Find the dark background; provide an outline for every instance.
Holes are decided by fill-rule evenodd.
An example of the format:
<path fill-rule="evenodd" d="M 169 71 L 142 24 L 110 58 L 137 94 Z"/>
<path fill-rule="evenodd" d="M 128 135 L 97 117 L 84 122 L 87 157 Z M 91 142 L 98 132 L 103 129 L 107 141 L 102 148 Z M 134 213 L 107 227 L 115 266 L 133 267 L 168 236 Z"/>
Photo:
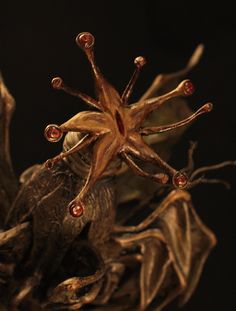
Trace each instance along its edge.
<path fill-rule="evenodd" d="M 48 123 L 55 123 L 59 124 L 86 107 L 82 102 L 65 94 L 51 90 L 50 81 L 53 76 L 61 75 L 68 84 L 93 96 L 93 82 L 89 67 L 84 55 L 76 45 L 74 39 L 79 32 L 91 31 L 96 36 L 96 58 L 105 75 L 119 90 L 123 90 L 133 70 L 133 59 L 139 55 L 145 56 L 148 62 L 137 84 L 133 100 L 143 93 L 157 73 L 174 71 L 182 68 L 198 43 L 203 42 L 205 46 L 205 53 L 199 65 L 189 76 L 197 87 L 196 93 L 190 100 L 191 107 L 195 109 L 205 102 L 212 101 L 215 105 L 212 113 L 198 120 L 185 135 L 181 143 L 175 148 L 171 162 L 175 167 L 182 168 L 185 164 L 188 140 L 199 140 L 199 146 L 195 156 L 197 166 L 216 163 L 228 159 L 236 159 L 235 148 L 235 100 L 232 94 L 235 92 L 233 62 L 233 8 L 230 2 L 202 4 L 196 1 L 71 1 L 60 0 L 40 2 L 17 1 L 13 2 L 0 0 L 0 68 L 7 84 L 17 103 L 11 129 L 11 146 L 15 170 L 19 174 L 27 167 L 37 162 L 42 162 L 60 152 L 61 144 L 50 144 L 44 139 L 43 130 Z M 233 251 L 233 226 L 235 222 L 233 215 L 236 187 L 227 192 L 222 186 L 209 186 L 198 187 L 192 191 L 196 210 L 204 221 L 217 235 L 218 245 L 211 254 L 196 292 L 184 310 L 192 311 L 205 310 L 233 310 L 233 274 L 234 270 Z M 233 182 L 236 170 L 231 167 L 214 173 L 213 175 Z M 167 310 L 175 310 L 174 306 Z"/>

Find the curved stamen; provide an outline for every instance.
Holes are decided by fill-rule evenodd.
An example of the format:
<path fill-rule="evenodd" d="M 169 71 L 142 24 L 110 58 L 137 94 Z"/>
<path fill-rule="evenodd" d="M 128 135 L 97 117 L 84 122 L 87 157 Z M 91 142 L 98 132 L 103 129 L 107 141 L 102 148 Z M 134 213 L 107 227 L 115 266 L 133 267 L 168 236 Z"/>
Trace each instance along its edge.
<path fill-rule="evenodd" d="M 132 169 L 134 173 L 142 177 L 149 178 L 153 180 L 158 183 L 162 184 L 166 184 L 167 183 L 169 179 L 168 175 L 163 173 L 151 174 L 147 172 L 146 172 L 136 164 L 133 160 L 127 153 L 123 152 L 122 155 L 127 165 Z"/>
<path fill-rule="evenodd" d="M 89 61 L 91 64 L 94 75 L 99 88 L 102 88 L 102 84 L 103 78 L 102 74 L 101 74 L 99 69 L 96 64 L 94 58 L 94 51 L 93 49 L 95 40 L 93 35 L 92 34 L 87 32 L 85 32 L 78 34 L 78 36 L 76 38 L 76 42 L 79 47 L 85 52 L 87 56 Z"/>
<path fill-rule="evenodd" d="M 192 95 L 194 91 L 194 87 L 190 80 L 184 80 L 173 90 L 163 95 L 145 100 L 132 105 L 130 114 L 132 119 L 136 119 L 136 126 L 140 126 L 151 112 L 163 105 L 164 103 L 173 98 L 181 96 L 185 96 L 184 97 Z"/>
<path fill-rule="evenodd" d="M 194 162 L 193 157 L 195 149 L 196 150 L 198 142 L 197 144 L 196 140 L 194 143 L 194 141 L 190 141 L 190 146 L 188 150 L 188 162 L 187 166 L 182 170 L 190 174 L 192 171 L 193 173 L 194 167 Z"/>
<path fill-rule="evenodd" d="M 57 77 L 56 77 L 52 79 L 51 84 L 54 89 L 58 90 L 62 90 L 69 94 L 73 96 L 78 97 L 84 101 L 86 103 L 100 110 L 101 110 L 101 108 L 98 102 L 89 96 L 81 92 L 70 87 L 66 85 L 62 79 L 63 78 Z"/>
<path fill-rule="evenodd" d="M 198 175 L 206 172 L 209 171 L 215 170 L 223 168 L 227 166 L 232 166 L 230 165 L 234 166 L 236 165 L 236 161 L 225 161 L 223 162 L 215 165 L 205 166 L 200 168 L 196 170 L 193 173 L 190 178 L 190 182 L 192 180 Z"/>
<path fill-rule="evenodd" d="M 95 40 L 92 34 L 85 32 L 87 33 L 81 33 L 77 36 L 76 41 L 76 42 L 81 49 L 85 52 L 89 61 L 91 65 L 94 76 L 96 87 L 96 91 L 98 98 L 99 104 L 103 110 L 107 111 L 111 111 L 115 108 L 120 106 L 121 104 L 121 99 L 118 93 L 115 89 L 103 76 L 95 62 L 94 55 L 94 48 L 93 50 Z"/>
<path fill-rule="evenodd" d="M 179 96 L 188 96 L 192 95 L 194 91 L 194 87 L 191 81 L 187 79 L 187 80 L 182 81 L 174 90 L 170 92 L 165 94 L 158 97 L 152 98 L 145 101 L 143 102 L 147 105 L 153 105 L 155 106 L 151 109 L 154 109 L 166 101 L 172 98 Z"/>
<path fill-rule="evenodd" d="M 147 127 L 140 130 L 140 133 L 143 135 L 151 135 L 153 134 L 166 132 L 188 124 L 189 123 L 193 121 L 198 117 L 203 114 L 210 112 L 212 110 L 213 106 L 211 103 L 207 103 L 200 108 L 197 111 L 187 118 L 178 122 L 171 124 L 162 126 L 154 127 Z"/>
<path fill-rule="evenodd" d="M 166 74 L 160 74 L 156 77 L 151 85 L 148 89 L 143 95 L 140 99 L 139 101 L 143 101 L 148 99 L 157 95 L 159 91 L 167 86 L 167 84 L 171 84 L 176 82 L 180 79 L 186 75 L 196 66 L 199 61 L 204 50 L 204 48 L 203 44 L 199 44 L 195 50 L 186 66 L 182 69 L 174 73 Z"/>
<path fill-rule="evenodd" d="M 199 178 L 192 181 L 189 181 L 186 187 L 185 188 L 185 189 L 189 189 L 201 184 L 221 184 L 223 185 L 228 189 L 232 188 L 231 187 L 230 183 L 224 180 L 218 179 L 209 179 L 202 177 Z"/>
<path fill-rule="evenodd" d="M 141 69 L 146 63 L 146 61 L 144 57 L 140 56 L 135 58 L 134 63 L 136 66 L 135 70 L 130 80 L 123 93 L 121 99 L 122 97 L 123 104 L 126 105 L 133 91 L 134 87 L 135 84 L 137 80 L 140 73 Z"/>
<path fill-rule="evenodd" d="M 45 164 L 46 167 L 50 169 L 51 168 L 57 163 L 71 155 L 78 152 L 82 149 L 83 149 L 89 145 L 95 140 L 97 139 L 97 136 L 95 135 L 86 134 L 84 137 L 79 140 L 79 142 L 70 149 L 67 151 L 61 153 L 57 156 L 51 159 L 48 159 Z"/>

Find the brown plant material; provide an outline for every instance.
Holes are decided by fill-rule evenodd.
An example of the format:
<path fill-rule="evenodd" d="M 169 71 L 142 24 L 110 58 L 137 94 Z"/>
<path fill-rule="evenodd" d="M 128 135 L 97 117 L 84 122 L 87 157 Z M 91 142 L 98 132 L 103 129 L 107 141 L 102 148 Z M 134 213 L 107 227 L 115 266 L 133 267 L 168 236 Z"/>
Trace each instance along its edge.
<path fill-rule="evenodd" d="M 17 187 L 17 183 L 12 167 L 10 155 L 9 131 L 8 131 L 11 119 L 14 109 L 15 105 L 15 101 L 11 95 L 8 91 L 0 73 L 0 186 L 1 184 L 0 191 L 0 229 L 3 224 L 7 212 L 13 200 L 16 195 Z"/>
<path fill-rule="evenodd" d="M 69 150 L 47 161 L 46 165 L 50 168 L 56 163 L 74 153 L 86 147 L 95 141 L 93 149 L 93 155 L 89 172 L 86 182 L 79 194 L 69 205 L 70 213 L 76 217 L 80 217 L 83 213 L 85 208 L 85 198 L 90 189 L 103 174 L 110 163 L 114 158 L 119 156 L 137 175 L 148 178 L 160 184 L 165 184 L 171 179 L 176 188 L 190 187 L 192 185 L 188 181 L 188 177 L 170 166 L 143 140 L 142 136 L 165 133 L 188 124 L 193 121 L 199 116 L 212 110 L 212 104 L 208 103 L 204 105 L 186 119 L 171 124 L 156 126 L 142 127 L 143 123 L 151 113 L 161 107 L 166 101 L 180 96 L 185 97 L 191 95 L 195 89 L 189 80 L 185 80 L 178 84 L 176 88 L 163 95 L 151 98 L 147 98 L 150 93 L 148 93 L 138 102 L 132 105 L 128 105 L 128 101 L 132 92 L 140 71 L 146 62 L 144 58 L 140 56 L 134 59 L 134 63 L 136 67 L 135 71 L 123 93 L 121 96 L 109 82 L 104 78 L 96 64 L 94 58 L 94 37 L 89 33 L 82 33 L 77 36 L 76 41 L 79 46 L 86 54 L 91 65 L 94 76 L 98 100 L 97 101 L 84 94 L 65 85 L 62 79 L 58 77 L 52 80 L 52 86 L 56 89 L 61 89 L 72 95 L 79 97 L 88 104 L 98 109 L 100 111 L 82 111 L 66 122 L 59 126 L 54 124 L 46 126 L 45 133 L 45 137 L 52 142 L 56 142 L 61 139 L 64 132 L 82 132 L 86 135 L 74 146 Z M 163 170 L 163 173 L 149 174 L 134 162 L 133 158 L 137 158 L 145 162 L 152 162 Z M 193 67 L 200 53 L 198 48 L 186 69 L 173 77 L 178 77 Z M 172 77 L 166 77 L 167 82 Z"/>
<path fill-rule="evenodd" d="M 157 76 L 152 85 L 137 103 L 129 106 L 128 101 L 141 68 L 145 63 L 143 56 L 135 59 L 136 69 L 122 96 L 104 78 L 94 61 L 94 37 L 88 33 L 78 34 L 77 43 L 85 52 L 91 64 L 95 79 L 98 101 L 65 85 L 61 78 L 52 79 L 54 88 L 63 90 L 82 99 L 97 110 L 82 112 L 60 126 L 53 124 L 46 127 L 45 137 L 53 142 L 59 141 L 65 131 L 64 149 L 61 154 L 42 165 L 35 165 L 24 172 L 20 178 L 21 186 L 16 196 L 17 186 L 11 165 L 9 150 L 9 125 L 14 101 L 0 80 L 0 161 L 0 210 L 2 230 L 0 234 L 0 309 L 12 311 L 30 310 L 89 310 L 104 311 L 161 310 L 178 296 L 182 305 L 188 301 L 196 287 L 209 252 L 216 243 L 215 235 L 201 222 L 193 207 L 190 194 L 183 190 L 202 182 L 210 182 L 205 177 L 199 176 L 207 171 L 236 163 L 230 161 L 214 166 L 200 168 L 194 171 L 193 152 L 197 144 L 190 145 L 187 167 L 180 171 L 173 168 L 166 162 L 172 148 L 188 124 L 211 108 L 211 104 L 206 104 L 192 114 L 182 98 L 173 99 L 177 96 L 188 96 L 194 89 L 189 80 L 179 81 L 198 63 L 203 47 L 199 45 L 186 67 L 177 73 Z M 136 163 L 133 158 L 153 163 L 163 171 L 151 170 Z M 139 176 L 148 177 L 149 182 L 129 173 L 128 166 Z M 144 135 L 151 135 L 152 139 L 144 139 Z M 121 168 L 122 161 L 128 165 Z M 117 174 L 117 185 L 113 182 Z M 148 184 L 151 191 L 145 191 Z M 71 215 L 67 209 L 69 204 Z"/>

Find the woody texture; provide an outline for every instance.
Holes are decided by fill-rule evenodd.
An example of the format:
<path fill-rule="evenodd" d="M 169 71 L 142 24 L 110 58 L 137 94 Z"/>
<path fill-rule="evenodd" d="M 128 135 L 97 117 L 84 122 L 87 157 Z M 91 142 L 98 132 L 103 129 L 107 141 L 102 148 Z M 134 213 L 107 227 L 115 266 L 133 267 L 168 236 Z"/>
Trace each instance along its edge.
<path fill-rule="evenodd" d="M 207 172 L 230 165 L 236 165 L 235 161 L 227 161 L 214 165 L 194 169 L 193 153 L 198 144 L 191 142 L 187 158 L 187 166 L 181 169 L 173 168 L 168 162 L 172 149 L 188 126 L 200 116 L 212 111 L 212 103 L 206 103 L 194 112 L 189 109 L 185 99 L 194 93 L 194 85 L 185 77 L 197 64 L 203 52 L 203 45 L 198 46 L 184 69 L 172 74 L 158 75 L 144 95 L 135 103 L 130 104 L 130 98 L 140 72 L 146 61 L 141 55 L 134 60 L 135 70 L 125 89 L 121 94 L 104 78 L 94 59 L 94 48 L 95 40 L 92 34 L 84 32 L 77 36 L 76 43 L 85 53 L 91 66 L 95 83 L 96 99 L 66 85 L 62 78 L 56 76 L 52 81 L 53 88 L 77 97 L 89 105 L 91 110 L 80 112 L 61 125 L 51 124 L 45 128 L 44 135 L 49 142 L 58 142 L 65 135 L 62 153 L 42 164 L 37 164 L 23 172 L 19 180 L 15 177 L 11 162 L 9 147 L 9 126 L 15 103 L 1 78 L 0 83 L 0 243 L 0 311 L 36 310 L 65 310 L 162 311 L 173 299 L 179 302 L 179 307 L 187 303 L 196 288 L 206 260 L 216 241 L 214 233 L 201 221 L 193 207 L 189 189 L 201 183 L 221 183 L 229 188 L 227 181 L 206 178 Z"/>

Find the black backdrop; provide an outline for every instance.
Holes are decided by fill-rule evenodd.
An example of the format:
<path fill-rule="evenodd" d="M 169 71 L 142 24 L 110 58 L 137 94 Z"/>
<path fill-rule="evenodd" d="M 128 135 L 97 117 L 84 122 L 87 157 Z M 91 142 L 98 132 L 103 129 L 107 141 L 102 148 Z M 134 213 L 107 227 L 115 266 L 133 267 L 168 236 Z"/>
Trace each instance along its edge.
<path fill-rule="evenodd" d="M 43 161 L 60 151 L 61 144 L 50 144 L 43 138 L 43 128 L 49 123 L 61 123 L 86 106 L 82 102 L 50 88 L 50 81 L 53 76 L 60 75 L 72 86 L 93 95 L 93 84 L 89 67 L 83 54 L 76 45 L 74 39 L 79 32 L 91 31 L 96 36 L 96 53 L 97 61 L 105 75 L 119 90 L 123 89 L 133 70 L 133 58 L 139 55 L 145 56 L 148 62 L 137 85 L 133 99 L 138 98 L 158 72 L 167 72 L 180 69 L 185 63 L 198 43 L 203 42 L 206 47 L 204 55 L 199 65 L 189 76 L 197 86 L 197 91 L 189 102 L 194 109 L 209 100 L 214 103 L 214 111 L 194 124 L 174 151 L 171 163 L 179 168 L 184 167 L 189 140 L 199 140 L 199 147 L 195 156 L 197 166 L 219 162 L 228 159 L 236 159 L 235 146 L 234 106 L 233 95 L 234 90 L 233 77 L 233 9 L 230 2 L 202 4 L 196 1 L 84 1 L 78 0 L 36 1 L 6 1 L 0 0 L 0 68 L 11 93 L 16 97 L 17 105 L 11 128 L 11 142 L 14 167 L 18 174 L 32 164 Z M 183 310 L 193 311 L 202 310 L 233 310 L 233 227 L 234 221 L 233 214 L 236 187 L 229 191 L 224 190 L 222 186 L 210 186 L 201 186 L 192 191 L 196 209 L 206 224 L 215 231 L 218 239 L 218 245 L 209 258 L 198 288 L 192 299 Z M 217 177 L 226 178 L 233 183 L 236 170 L 229 168 L 215 173 Z M 175 310 L 174 306 L 167 310 Z"/>

